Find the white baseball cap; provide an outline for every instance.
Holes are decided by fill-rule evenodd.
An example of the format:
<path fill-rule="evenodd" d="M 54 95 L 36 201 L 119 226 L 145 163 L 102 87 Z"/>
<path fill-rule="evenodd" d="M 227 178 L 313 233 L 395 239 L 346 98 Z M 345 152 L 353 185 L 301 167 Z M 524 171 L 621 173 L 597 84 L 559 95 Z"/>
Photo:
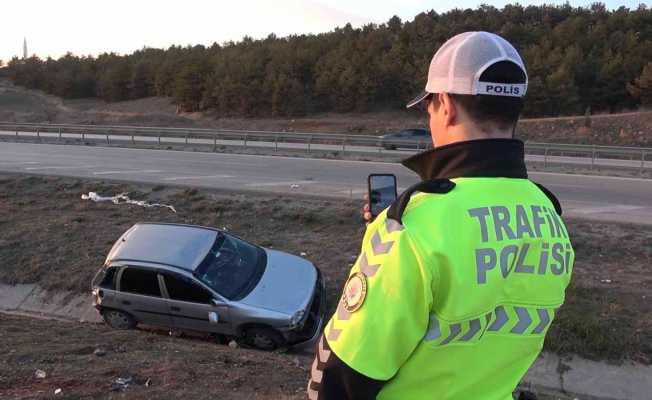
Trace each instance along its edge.
<path fill-rule="evenodd" d="M 450 39 L 441 46 L 432 59 L 429 69 L 427 83 L 424 91 L 407 104 L 407 109 L 419 103 L 432 93 L 444 93 L 468 95 L 484 95 L 518 97 L 525 96 L 527 89 L 527 73 L 523 62 L 519 54 L 513 46 L 503 38 L 493 33 L 480 31 L 461 33 Z M 512 62 L 522 70 L 523 74 L 514 75 L 514 79 L 502 79 L 504 82 L 492 82 L 481 80 L 483 73 L 494 64 L 505 61 Z"/>

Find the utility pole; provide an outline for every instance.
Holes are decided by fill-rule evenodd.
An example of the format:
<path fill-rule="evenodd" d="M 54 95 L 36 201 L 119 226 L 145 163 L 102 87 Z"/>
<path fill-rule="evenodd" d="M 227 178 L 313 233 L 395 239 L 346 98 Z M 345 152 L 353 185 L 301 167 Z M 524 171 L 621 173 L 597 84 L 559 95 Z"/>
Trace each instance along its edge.
<path fill-rule="evenodd" d="M 28 58 L 28 54 L 26 38 L 24 38 L 23 49 L 23 59 L 27 59 Z"/>

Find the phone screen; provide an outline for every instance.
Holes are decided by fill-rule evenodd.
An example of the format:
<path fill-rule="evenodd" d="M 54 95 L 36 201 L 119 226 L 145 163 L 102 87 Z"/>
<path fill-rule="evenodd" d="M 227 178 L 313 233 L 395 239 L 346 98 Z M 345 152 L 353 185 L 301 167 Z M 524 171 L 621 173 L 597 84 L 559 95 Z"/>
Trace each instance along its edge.
<path fill-rule="evenodd" d="M 368 178 L 368 183 L 370 211 L 374 218 L 397 199 L 397 187 L 395 174 L 371 174 Z"/>

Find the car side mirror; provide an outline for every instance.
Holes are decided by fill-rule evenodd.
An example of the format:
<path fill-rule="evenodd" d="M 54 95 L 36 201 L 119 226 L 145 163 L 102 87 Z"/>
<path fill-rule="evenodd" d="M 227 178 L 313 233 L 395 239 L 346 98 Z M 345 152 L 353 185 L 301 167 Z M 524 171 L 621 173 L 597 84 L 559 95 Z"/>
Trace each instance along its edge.
<path fill-rule="evenodd" d="M 212 324 L 217 324 L 219 321 L 219 317 L 218 313 L 214 312 L 209 312 L 208 314 L 209 322 Z"/>
<path fill-rule="evenodd" d="M 215 306 L 219 306 L 224 304 L 218 300 L 214 298 L 212 299 L 211 300 L 211 304 Z"/>

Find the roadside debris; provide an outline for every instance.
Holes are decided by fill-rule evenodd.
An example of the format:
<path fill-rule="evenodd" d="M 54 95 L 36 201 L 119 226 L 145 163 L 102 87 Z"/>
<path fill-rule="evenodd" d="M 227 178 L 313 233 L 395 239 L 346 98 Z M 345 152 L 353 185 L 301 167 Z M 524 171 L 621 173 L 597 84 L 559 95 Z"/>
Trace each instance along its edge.
<path fill-rule="evenodd" d="M 82 194 L 81 197 L 82 200 L 91 200 L 95 202 L 111 202 L 114 204 L 131 204 L 136 205 L 147 208 L 159 207 L 168 208 L 173 212 L 176 213 L 176 209 L 171 205 L 164 204 L 158 203 L 149 203 L 145 201 L 132 200 L 128 197 L 128 193 L 121 193 L 117 195 L 109 197 L 99 195 L 95 192 L 90 192 L 87 194 Z"/>
<path fill-rule="evenodd" d="M 304 257 L 308 255 L 307 254 L 306 252 L 302 252 L 301 251 L 300 256 Z"/>
<path fill-rule="evenodd" d="M 132 383 L 133 379 L 132 377 L 118 377 L 113 383 L 111 387 L 111 391 L 123 391 L 127 389 L 131 383 Z"/>
<path fill-rule="evenodd" d="M 38 369 L 35 372 L 35 377 L 38 379 L 42 379 L 46 378 L 47 375 L 45 371 Z"/>
<path fill-rule="evenodd" d="M 93 354 L 96 356 L 101 357 L 106 355 L 106 351 L 100 348 L 98 348 L 94 350 Z"/>
<path fill-rule="evenodd" d="M 61 394 L 62 393 L 62 389 L 61 388 L 57 388 L 56 390 L 55 388 L 54 394 L 57 395 Z"/>
<path fill-rule="evenodd" d="M 295 189 L 300 188 L 300 185 L 296 184 L 292 184 L 291 187 L 291 189 Z"/>
<path fill-rule="evenodd" d="M 603 279 L 602 278 L 601 283 L 612 283 L 612 280 L 610 279 Z"/>
<path fill-rule="evenodd" d="M 228 344 L 229 347 L 235 349 L 236 349 L 240 346 L 238 344 L 235 340 L 231 340 Z"/>

